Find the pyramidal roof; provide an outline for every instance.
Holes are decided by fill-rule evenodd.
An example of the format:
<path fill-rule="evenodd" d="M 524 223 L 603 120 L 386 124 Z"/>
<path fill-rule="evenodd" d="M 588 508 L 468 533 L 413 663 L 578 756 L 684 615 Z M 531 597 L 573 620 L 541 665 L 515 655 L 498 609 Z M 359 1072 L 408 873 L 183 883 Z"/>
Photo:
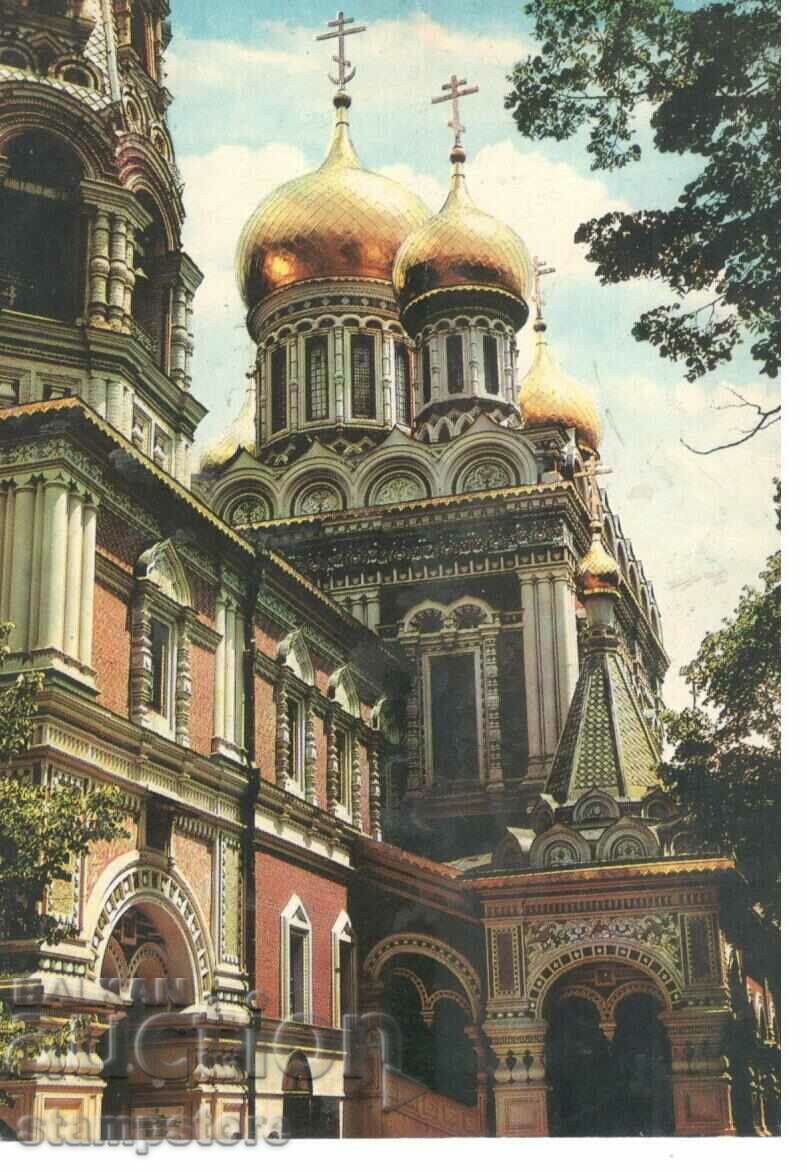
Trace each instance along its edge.
<path fill-rule="evenodd" d="M 589 637 L 575 691 L 552 767 L 547 787 L 550 794 L 563 804 L 573 804 L 585 792 L 595 788 L 610 792 L 617 800 L 638 801 L 658 785 L 657 767 L 660 760 L 658 748 L 641 710 L 631 678 L 615 637 L 599 634 Z"/>

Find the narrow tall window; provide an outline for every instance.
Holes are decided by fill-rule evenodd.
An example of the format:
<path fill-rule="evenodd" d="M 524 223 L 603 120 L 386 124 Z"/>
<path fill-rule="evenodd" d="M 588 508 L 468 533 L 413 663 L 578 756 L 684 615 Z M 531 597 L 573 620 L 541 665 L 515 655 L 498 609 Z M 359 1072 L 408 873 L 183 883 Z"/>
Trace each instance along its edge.
<path fill-rule="evenodd" d="M 431 720 L 433 767 L 437 781 L 473 780 L 479 776 L 479 748 L 477 715 L 476 668 L 474 655 L 464 653 L 434 656 L 430 659 Z"/>
<path fill-rule="evenodd" d="M 500 391 L 498 351 L 498 345 L 495 337 L 486 334 L 483 339 L 484 370 L 485 376 L 485 392 L 489 395 L 498 395 Z"/>
<path fill-rule="evenodd" d="M 306 348 L 307 370 L 307 409 L 308 419 L 312 421 L 328 418 L 328 376 L 327 343 L 324 337 L 307 339 Z"/>
<path fill-rule="evenodd" d="M 289 931 L 289 1014 L 292 1019 L 304 1021 L 307 1015 L 306 964 L 307 932 L 291 927 Z"/>
<path fill-rule="evenodd" d="M 287 426 L 287 390 L 286 367 L 286 346 L 280 346 L 272 353 L 271 364 L 271 429 L 272 433 L 284 430 Z"/>
<path fill-rule="evenodd" d="M 152 617 L 151 624 L 151 644 L 152 678 L 151 707 L 161 715 L 168 717 L 168 704 L 170 669 L 170 630 L 166 624 Z"/>
<path fill-rule="evenodd" d="M 351 345 L 351 375 L 352 397 L 352 415 L 357 418 L 375 418 L 375 378 L 374 339 L 367 335 L 353 335 Z"/>
<path fill-rule="evenodd" d="M 432 392 L 431 373 L 431 358 L 429 342 L 425 342 L 422 354 L 422 399 L 424 404 L 428 403 L 431 399 Z"/>
<path fill-rule="evenodd" d="M 400 342 L 395 343 L 395 380 L 396 410 L 397 420 L 408 426 L 411 422 L 410 366 L 409 361 L 409 356 L 406 346 Z"/>
<path fill-rule="evenodd" d="M 450 394 L 462 394 L 464 390 L 464 370 L 462 337 L 458 333 L 447 336 L 446 344 L 447 360 L 448 390 Z"/>
<path fill-rule="evenodd" d="M 337 802 L 345 809 L 349 808 L 351 776 L 350 747 L 349 737 L 342 729 L 335 732 L 337 764 Z"/>
<path fill-rule="evenodd" d="M 302 731 L 301 706 L 299 701 L 292 699 L 288 703 L 289 749 L 289 775 L 295 783 L 300 784 L 302 777 L 301 767 L 302 763 Z"/>
<path fill-rule="evenodd" d="M 338 959 L 339 969 L 338 978 L 340 1015 L 342 1020 L 354 1010 L 353 956 L 353 946 L 350 941 L 340 940 Z"/>

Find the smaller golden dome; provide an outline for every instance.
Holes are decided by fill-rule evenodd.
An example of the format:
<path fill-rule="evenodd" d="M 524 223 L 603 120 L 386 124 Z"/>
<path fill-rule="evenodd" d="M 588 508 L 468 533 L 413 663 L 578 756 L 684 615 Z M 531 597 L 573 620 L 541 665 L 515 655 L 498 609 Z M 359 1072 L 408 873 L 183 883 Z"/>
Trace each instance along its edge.
<path fill-rule="evenodd" d="M 591 525 L 592 537 L 590 548 L 578 566 L 577 581 L 582 593 L 588 596 L 596 594 L 618 594 L 620 582 L 620 570 L 617 562 L 606 549 L 602 541 L 602 527 L 600 521 L 593 521 Z"/>
<path fill-rule="evenodd" d="M 255 428 L 256 396 L 254 386 L 249 384 L 242 405 L 235 419 L 220 433 L 211 439 L 207 445 L 201 449 L 198 463 L 199 473 L 212 474 L 229 462 L 239 449 L 243 449 L 252 455 L 256 452 Z"/>
<path fill-rule="evenodd" d="M 519 407 L 525 428 L 557 424 L 575 428 L 578 440 L 597 452 L 602 439 L 599 413 L 595 399 L 588 389 L 562 372 L 550 354 L 545 338 L 545 326 L 540 320 L 536 329 L 535 349 L 532 365 L 521 386 L 518 398 Z"/>
<path fill-rule="evenodd" d="M 455 150 L 452 156 L 454 167 L 450 191 L 441 210 L 404 240 L 396 258 L 393 273 L 393 285 L 403 308 L 416 299 L 435 292 L 464 286 L 501 290 L 523 302 L 529 294 L 531 272 L 529 255 L 523 241 L 511 228 L 475 205 L 467 189 L 462 168 L 464 152 Z"/>

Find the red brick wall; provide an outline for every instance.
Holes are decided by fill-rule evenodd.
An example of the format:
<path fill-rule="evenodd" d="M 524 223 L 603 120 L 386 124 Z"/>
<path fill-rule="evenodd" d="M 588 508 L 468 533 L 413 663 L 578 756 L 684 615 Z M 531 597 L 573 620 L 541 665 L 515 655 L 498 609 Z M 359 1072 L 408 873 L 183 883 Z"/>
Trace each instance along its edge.
<path fill-rule="evenodd" d="M 121 716 L 129 717 L 130 635 L 128 628 L 128 606 L 126 602 L 96 582 L 94 604 L 93 660 L 99 692 L 98 703 Z"/>
<path fill-rule="evenodd" d="M 200 839 L 185 832 L 175 830 L 173 835 L 172 850 L 179 870 L 188 882 L 199 904 L 206 923 L 210 925 L 212 913 L 212 878 L 213 866 L 212 843 Z"/>
<path fill-rule="evenodd" d="M 85 880 L 84 885 L 85 897 L 89 898 L 99 877 L 108 864 L 121 855 L 137 848 L 137 824 L 134 818 L 128 816 L 124 821 L 124 834 L 110 841 L 96 841 L 91 844 L 85 863 Z"/>
<path fill-rule="evenodd" d="M 206 755 L 210 753 L 212 740 L 214 733 L 214 681 L 215 653 L 191 642 L 190 653 L 190 661 L 192 689 L 189 723 L 190 746 L 195 752 Z"/>
<path fill-rule="evenodd" d="M 275 781 L 275 759 L 276 715 L 274 686 L 269 682 L 256 674 L 255 683 L 256 761 L 264 779 Z"/>
<path fill-rule="evenodd" d="M 281 914 L 293 895 L 299 896 L 312 924 L 311 946 L 313 1021 L 315 1025 L 328 1026 L 332 1024 L 331 951 L 331 930 L 340 913 L 347 908 L 347 893 L 344 885 L 308 872 L 259 850 L 256 857 L 257 921 L 256 936 L 258 990 L 266 1016 L 281 1017 L 280 963 L 281 941 Z"/>
<path fill-rule="evenodd" d="M 255 633 L 256 647 L 258 651 L 262 652 L 270 658 L 275 659 L 277 655 L 277 649 L 280 641 L 276 632 L 269 629 L 258 620 L 255 626 Z"/>

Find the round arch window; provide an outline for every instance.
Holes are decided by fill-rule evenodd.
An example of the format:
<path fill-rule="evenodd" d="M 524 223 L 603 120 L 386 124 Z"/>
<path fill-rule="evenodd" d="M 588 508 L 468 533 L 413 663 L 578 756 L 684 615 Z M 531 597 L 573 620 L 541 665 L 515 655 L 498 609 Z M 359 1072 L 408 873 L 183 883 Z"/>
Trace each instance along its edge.
<path fill-rule="evenodd" d="M 341 496 L 337 488 L 329 483 L 319 482 L 303 489 L 296 498 L 294 512 L 297 516 L 323 513 L 340 510 L 343 506 Z"/>
<path fill-rule="evenodd" d="M 256 493 L 250 493 L 239 496 L 229 509 L 229 522 L 236 527 L 259 523 L 271 519 L 271 509 L 266 499 Z"/>
<path fill-rule="evenodd" d="M 515 481 L 512 471 L 504 461 L 487 458 L 471 463 L 460 475 L 458 490 L 466 492 L 485 491 L 512 485 Z"/>

